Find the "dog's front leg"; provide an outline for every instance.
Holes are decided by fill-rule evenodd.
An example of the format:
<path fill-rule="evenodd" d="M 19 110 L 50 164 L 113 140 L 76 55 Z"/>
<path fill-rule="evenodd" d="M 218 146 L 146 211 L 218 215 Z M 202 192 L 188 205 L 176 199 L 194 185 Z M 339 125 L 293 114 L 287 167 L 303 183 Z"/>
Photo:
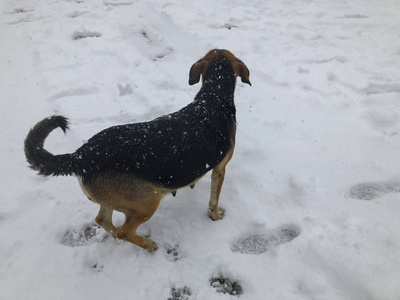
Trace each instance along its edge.
<path fill-rule="evenodd" d="M 211 188 L 209 206 L 208 214 L 210 218 L 214 220 L 218 220 L 222 219 L 225 213 L 224 209 L 218 207 L 219 198 L 222 187 L 223 181 L 224 181 L 225 173 L 226 166 L 230 160 L 232 158 L 235 146 L 235 141 L 236 125 L 232 131 L 231 142 L 231 146 L 228 152 L 223 160 L 213 169 L 211 177 Z"/>
<path fill-rule="evenodd" d="M 218 207 L 219 197 L 221 190 L 225 174 L 225 165 L 221 166 L 219 165 L 213 169 L 211 177 L 212 180 L 211 185 L 211 190 L 210 197 L 208 214 L 211 219 L 215 221 L 218 220 L 222 219 L 224 215 L 224 211 L 223 209 Z"/>

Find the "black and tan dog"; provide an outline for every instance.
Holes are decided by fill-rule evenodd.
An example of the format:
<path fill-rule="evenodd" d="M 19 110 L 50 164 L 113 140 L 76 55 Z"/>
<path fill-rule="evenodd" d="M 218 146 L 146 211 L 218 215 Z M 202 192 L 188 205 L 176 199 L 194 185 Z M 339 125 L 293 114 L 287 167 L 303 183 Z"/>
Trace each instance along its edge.
<path fill-rule="evenodd" d="M 152 217 L 164 195 L 189 185 L 191 186 L 210 170 L 213 169 L 209 207 L 209 215 L 214 221 L 223 218 L 223 212 L 218 206 L 219 196 L 224 178 L 226 166 L 234 153 L 236 125 L 234 94 L 237 76 L 241 76 L 242 82 L 250 84 L 248 67 L 228 51 L 215 49 L 210 51 L 190 68 L 189 85 L 197 83 L 202 75 L 203 85 L 192 103 L 178 111 L 161 117 L 152 121 L 111 127 L 96 134 L 72 154 L 54 155 L 43 148 L 45 140 L 51 131 L 59 127 L 65 132 L 68 127 L 67 118 L 60 116 L 55 116 L 42 120 L 30 131 L 25 141 L 25 155 L 32 168 L 43 175 L 76 175 L 84 192 L 90 200 L 100 204 L 100 210 L 96 218 L 96 222 L 115 237 L 128 241 L 151 252 L 158 248 L 156 243 L 150 239 L 136 234 L 137 228 Z M 126 214 L 125 222 L 121 228 L 116 228 L 112 222 L 113 209 Z"/>

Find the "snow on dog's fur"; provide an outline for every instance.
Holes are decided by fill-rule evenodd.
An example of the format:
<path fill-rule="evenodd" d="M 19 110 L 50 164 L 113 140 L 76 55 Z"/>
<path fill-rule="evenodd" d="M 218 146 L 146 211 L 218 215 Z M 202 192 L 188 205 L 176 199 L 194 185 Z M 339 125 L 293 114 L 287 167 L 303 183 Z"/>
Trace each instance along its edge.
<path fill-rule="evenodd" d="M 240 76 L 243 82 L 250 84 L 248 70 L 244 63 L 227 50 L 214 49 L 210 51 L 200 60 L 192 66 L 189 76 L 189 84 L 197 83 L 202 75 L 203 85 L 192 103 L 178 111 L 148 122 L 123 125 L 108 128 L 98 133 L 72 154 L 54 155 L 43 148 L 45 140 L 51 131 L 59 127 L 65 132 L 68 127 L 68 120 L 62 116 L 52 116 L 41 121 L 30 131 L 25 141 L 25 155 L 32 168 L 43 175 L 76 175 L 84 192 L 90 200 L 100 204 L 100 210 L 96 218 L 96 222 L 115 237 L 131 242 L 151 252 L 158 248 L 157 244 L 148 238 L 137 235 L 136 231 L 139 226 L 150 219 L 155 212 L 164 194 L 177 192 L 176 190 L 193 184 L 212 169 L 211 194 L 209 204 L 209 215 L 214 221 L 223 218 L 223 212 L 218 206 L 218 200 L 224 178 L 226 165 L 232 157 L 235 144 L 236 122 L 234 99 L 236 77 Z M 126 219 L 121 228 L 116 228 L 112 222 L 113 209 L 126 214 Z"/>

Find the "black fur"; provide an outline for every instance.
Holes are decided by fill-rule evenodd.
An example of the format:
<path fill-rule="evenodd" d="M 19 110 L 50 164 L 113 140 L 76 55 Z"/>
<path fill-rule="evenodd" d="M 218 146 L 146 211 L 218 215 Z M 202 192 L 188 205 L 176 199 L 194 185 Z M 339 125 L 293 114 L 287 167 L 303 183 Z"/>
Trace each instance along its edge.
<path fill-rule="evenodd" d="M 100 174 L 115 172 L 134 174 L 139 177 L 172 189 L 183 187 L 191 183 L 221 162 L 229 150 L 231 133 L 235 122 L 235 107 L 233 98 L 236 78 L 231 63 L 223 58 L 210 63 L 204 75 L 204 82 L 194 101 L 177 112 L 163 116 L 152 121 L 111 127 L 102 131 L 95 135 L 91 139 L 72 154 L 54 155 L 43 149 L 44 140 L 53 129 L 59 127 L 65 131 L 68 127 L 66 118 L 59 116 L 54 116 L 38 123 L 29 133 L 25 141 L 25 154 L 32 168 L 44 175 L 66 175 L 75 174 L 82 177 L 84 181 L 92 181 Z"/>
<path fill-rule="evenodd" d="M 61 175 L 70 175 L 74 173 L 75 169 L 75 163 L 71 158 L 71 154 L 59 155 L 53 155 L 43 148 L 45 140 L 51 131 L 59 127 L 65 132 L 68 128 L 68 121 L 65 117 L 59 116 L 53 116 L 43 120 L 34 126 L 30 131 L 25 141 L 25 147 L 24 147 L 26 158 L 32 169 L 39 171 L 39 174 L 47 176 L 50 175 L 56 176 Z"/>

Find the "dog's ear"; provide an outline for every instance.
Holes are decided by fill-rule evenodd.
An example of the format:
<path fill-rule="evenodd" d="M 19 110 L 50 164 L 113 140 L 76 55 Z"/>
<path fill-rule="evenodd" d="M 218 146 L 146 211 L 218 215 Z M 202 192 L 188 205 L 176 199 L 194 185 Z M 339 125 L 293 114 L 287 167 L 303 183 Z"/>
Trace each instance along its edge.
<path fill-rule="evenodd" d="M 237 76 L 241 77 L 241 81 L 250 85 L 251 87 L 251 83 L 249 80 L 249 75 L 250 73 L 247 67 L 242 61 L 238 60 L 237 60 L 233 63 L 233 67 L 235 72 Z"/>
<path fill-rule="evenodd" d="M 200 79 L 200 75 L 203 75 L 206 68 L 207 68 L 208 64 L 208 62 L 202 59 L 193 64 L 192 66 L 189 73 L 189 85 L 192 85 L 198 83 Z"/>

